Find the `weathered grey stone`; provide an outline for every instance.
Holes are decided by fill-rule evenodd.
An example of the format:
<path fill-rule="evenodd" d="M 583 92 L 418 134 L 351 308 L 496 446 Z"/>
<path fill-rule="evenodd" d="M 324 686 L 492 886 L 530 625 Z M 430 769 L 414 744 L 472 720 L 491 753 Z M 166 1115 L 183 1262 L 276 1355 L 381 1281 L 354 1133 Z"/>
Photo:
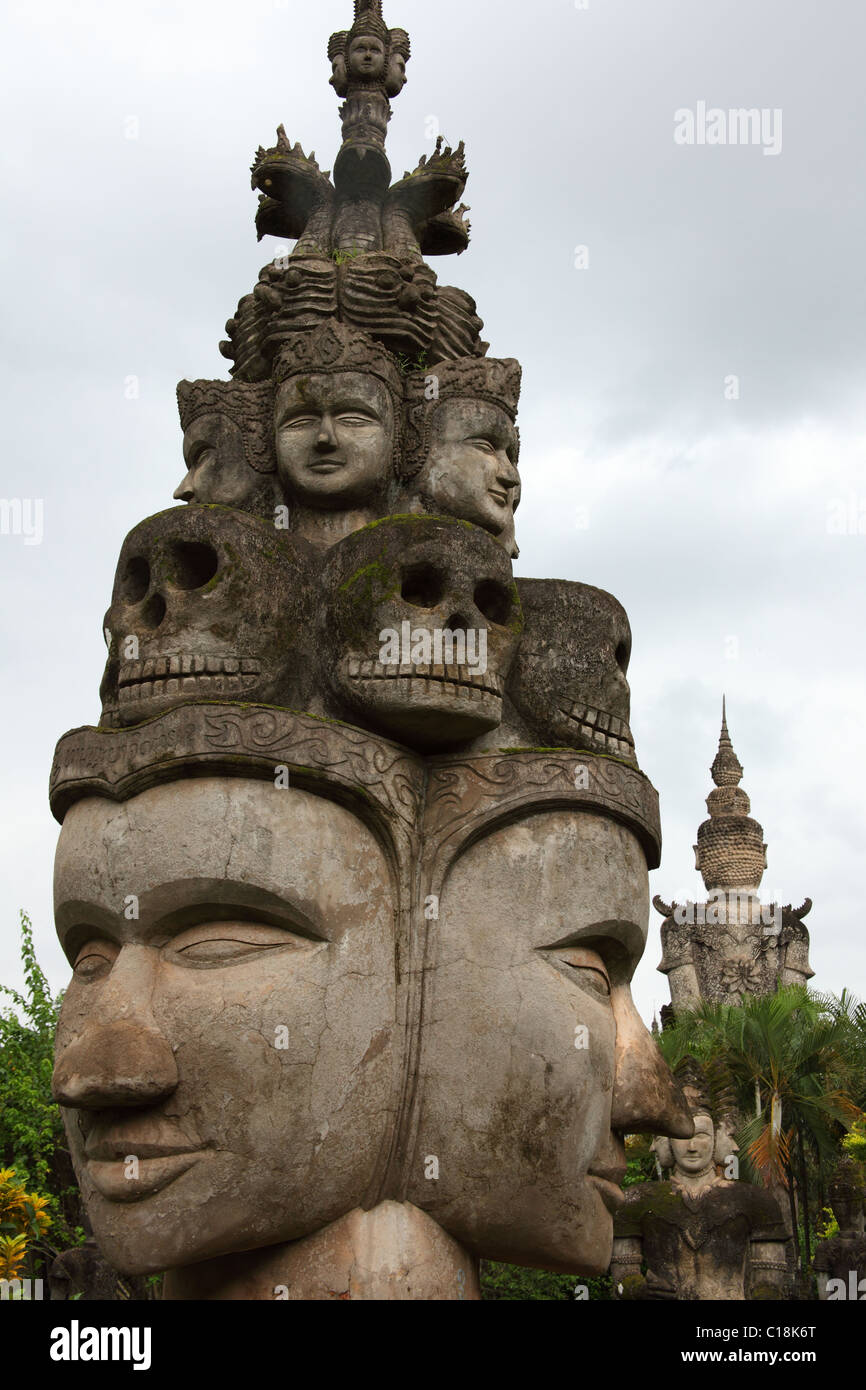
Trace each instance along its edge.
<path fill-rule="evenodd" d="M 310 655 L 309 612 L 314 565 L 313 554 L 302 541 L 279 532 L 263 520 L 224 508 L 193 506 L 167 511 L 140 524 L 128 535 L 120 554 L 111 605 L 104 621 L 110 650 L 101 688 L 104 725 L 135 725 L 180 704 L 212 699 L 294 706 L 307 702 Z"/>
<path fill-rule="evenodd" d="M 502 547 L 480 528 L 446 519 L 410 516 L 390 518 L 351 535 L 329 553 L 320 581 L 327 600 L 319 611 L 321 678 L 334 703 L 332 711 L 423 751 L 456 746 L 494 727 L 500 722 L 505 681 L 522 632 L 522 615 L 508 557 Z"/>

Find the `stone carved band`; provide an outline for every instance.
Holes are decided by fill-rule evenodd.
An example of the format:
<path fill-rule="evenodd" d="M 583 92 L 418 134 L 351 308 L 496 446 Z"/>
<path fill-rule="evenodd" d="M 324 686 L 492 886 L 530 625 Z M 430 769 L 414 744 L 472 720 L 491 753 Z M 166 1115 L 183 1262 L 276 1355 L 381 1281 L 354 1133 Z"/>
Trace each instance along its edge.
<path fill-rule="evenodd" d="M 57 745 L 50 781 L 50 808 L 60 823 L 73 802 L 88 796 L 104 796 L 121 802 L 159 783 L 190 775 L 230 775 L 274 777 L 274 767 L 285 765 L 301 785 L 325 779 L 348 790 L 361 788 L 366 799 L 372 798 L 389 821 L 397 819 L 411 830 L 421 815 L 424 776 L 422 763 L 408 752 L 361 731 L 288 711 L 263 707 L 183 706 L 147 723 L 128 730 L 107 730 L 84 727 L 66 734 Z"/>
<path fill-rule="evenodd" d="M 571 807 L 604 811 L 630 827 L 641 841 L 651 870 L 660 864 L 661 836 L 657 791 L 643 774 L 623 763 L 593 754 L 556 750 L 552 752 L 514 752 L 458 760 L 436 759 L 431 762 L 424 835 L 441 858 L 443 846 L 473 838 L 488 821 L 526 813 L 531 808 Z"/>

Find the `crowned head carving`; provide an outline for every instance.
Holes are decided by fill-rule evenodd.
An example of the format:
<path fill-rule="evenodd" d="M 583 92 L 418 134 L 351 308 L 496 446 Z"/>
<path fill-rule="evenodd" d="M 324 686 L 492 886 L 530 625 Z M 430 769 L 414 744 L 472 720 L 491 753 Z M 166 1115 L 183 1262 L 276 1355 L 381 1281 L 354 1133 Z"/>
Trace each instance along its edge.
<path fill-rule="evenodd" d="M 626 612 L 610 594 L 587 585 L 557 580 L 518 580 L 527 628 L 509 682 L 509 696 L 539 746 L 563 746 L 610 754 L 634 763 L 636 754 L 629 725 L 630 695 L 627 674 L 631 651 L 631 633 Z"/>
<path fill-rule="evenodd" d="M 269 382 L 255 385 L 220 381 L 184 381 L 179 384 L 177 394 L 181 425 L 184 433 L 183 450 L 187 473 L 174 494 L 176 500 L 237 508 L 264 515 L 271 515 L 276 501 L 275 483 L 276 465 L 273 442 L 272 413 L 272 389 Z"/>
<path fill-rule="evenodd" d="M 322 589 L 328 596 L 319 624 L 323 679 L 338 707 L 352 721 L 422 750 L 456 746 L 499 725 L 505 680 L 520 639 L 522 616 L 507 554 L 485 531 L 443 518 L 397 517 L 368 526 L 331 549 L 322 576 Z"/>
<path fill-rule="evenodd" d="M 350 512 L 382 502 L 392 481 L 399 453 L 400 425 L 399 405 L 401 380 L 398 368 L 388 352 L 365 336 L 335 323 L 307 334 L 294 335 L 282 348 L 275 365 L 275 420 L 277 468 L 286 499 L 311 510 Z"/>
<path fill-rule="evenodd" d="M 513 556 L 516 552 L 514 533 L 514 514 L 520 498 L 519 437 L 515 424 L 521 377 L 520 365 L 514 360 L 471 359 L 410 376 L 406 389 L 407 404 L 406 457 L 404 468 L 409 496 L 432 514 L 454 516 L 482 527 L 498 538 Z"/>
<path fill-rule="evenodd" d="M 297 702 L 307 656 L 305 628 L 312 558 L 304 543 L 277 532 L 271 524 L 237 511 L 195 505 L 168 511 L 143 522 L 130 533 L 121 549 L 110 610 L 104 620 L 110 651 L 101 687 L 103 724 L 129 726 L 151 718 L 179 704 L 208 700 L 249 701 L 278 705 Z"/>
<path fill-rule="evenodd" d="M 406 82 L 406 65 L 411 55 L 409 36 L 403 28 L 390 30 L 383 20 L 381 0 L 356 0 L 356 17 L 351 29 L 333 34 L 329 41 L 328 56 L 332 66 L 331 84 L 340 97 L 347 97 L 352 86 L 383 86 L 388 96 L 398 97 Z"/>

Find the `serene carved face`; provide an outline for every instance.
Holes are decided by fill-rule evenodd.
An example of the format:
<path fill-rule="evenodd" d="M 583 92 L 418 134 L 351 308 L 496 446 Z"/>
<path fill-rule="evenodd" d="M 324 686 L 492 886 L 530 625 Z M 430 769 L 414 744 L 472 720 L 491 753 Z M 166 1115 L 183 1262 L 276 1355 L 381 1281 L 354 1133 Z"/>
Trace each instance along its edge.
<path fill-rule="evenodd" d="M 394 410 L 388 390 L 377 378 L 357 372 L 315 374 L 292 377 L 278 389 L 276 400 L 276 447 L 280 480 L 289 499 L 315 509 L 343 510 L 369 503 L 381 496 L 392 474 L 395 436 Z"/>
<path fill-rule="evenodd" d="M 258 1248 L 308 1235 L 362 1204 L 390 1129 L 395 986 L 392 887 L 385 856 L 371 832 L 346 809 L 306 792 L 237 777 L 172 782 L 119 805 L 95 798 L 79 802 L 66 814 L 54 874 L 57 932 L 75 972 L 64 1001 L 58 1035 L 54 1089 L 65 1114 L 70 1149 L 84 1201 L 102 1251 L 115 1267 L 127 1273 L 157 1272 L 234 1251 Z M 138 914 L 129 921 L 124 909 L 132 901 Z"/>
<path fill-rule="evenodd" d="M 453 400 L 441 403 L 434 414 L 430 452 L 417 481 L 417 489 L 433 511 L 467 520 L 498 536 L 513 528 L 514 511 L 519 499 L 520 478 L 516 465 L 518 442 L 516 430 L 503 409 L 484 401 Z"/>
<path fill-rule="evenodd" d="M 281 533 L 266 522 L 240 512 L 194 506 L 174 509 L 139 524 L 125 540 L 119 560 L 111 605 L 104 622 L 110 638 L 109 656 L 101 687 L 104 722 L 134 725 L 185 702 L 208 700 L 246 701 L 277 705 L 292 704 L 306 657 L 305 627 L 312 562 L 305 546 Z"/>
<path fill-rule="evenodd" d="M 715 1132 L 712 1118 L 708 1115 L 699 1113 L 694 1118 L 695 1133 L 692 1139 L 671 1139 L 671 1148 L 676 1166 L 685 1173 L 691 1175 L 701 1174 L 709 1169 L 713 1163 L 715 1143 Z"/>
<path fill-rule="evenodd" d="M 221 505 L 228 507 L 243 507 L 254 493 L 261 489 L 262 477 L 250 468 L 245 455 L 243 435 L 239 427 L 226 416 L 215 414 L 197 417 L 184 434 L 183 452 L 188 472 L 173 495 L 179 501 Z"/>
<path fill-rule="evenodd" d="M 591 812 L 559 810 L 535 814 L 500 828 L 470 846 L 452 868 L 440 895 L 421 1060 L 421 1109 L 409 1196 L 457 1238 L 488 1258 L 597 1275 L 608 1269 L 613 1233 L 612 1213 L 623 1199 L 619 1187 L 626 1166 L 622 1133 L 658 1128 L 687 1134 L 691 1125 L 658 1049 L 635 1011 L 628 984 L 644 949 L 648 918 L 648 883 L 645 853 L 632 833 L 611 819 Z"/>
<path fill-rule="evenodd" d="M 353 39 L 348 50 L 348 67 L 350 76 L 365 81 L 378 79 L 384 74 L 386 56 L 384 44 L 379 38 L 369 35 L 362 35 Z"/>
<path fill-rule="evenodd" d="M 330 551 L 321 586 L 330 597 L 323 610 L 320 644 L 323 679 L 346 717 L 418 749 L 442 748 L 475 737 L 500 723 L 505 679 L 520 637 L 522 619 L 507 554 L 489 535 L 465 523 L 424 517 L 392 518 L 354 533 Z"/>
<path fill-rule="evenodd" d="M 525 634 L 509 680 L 509 695 L 541 746 L 562 746 L 612 754 L 631 762 L 635 760 L 634 741 L 629 727 L 630 693 L 626 676 L 631 652 L 631 633 L 626 612 L 611 595 L 587 585 L 557 580 L 518 580 L 525 616 Z"/>

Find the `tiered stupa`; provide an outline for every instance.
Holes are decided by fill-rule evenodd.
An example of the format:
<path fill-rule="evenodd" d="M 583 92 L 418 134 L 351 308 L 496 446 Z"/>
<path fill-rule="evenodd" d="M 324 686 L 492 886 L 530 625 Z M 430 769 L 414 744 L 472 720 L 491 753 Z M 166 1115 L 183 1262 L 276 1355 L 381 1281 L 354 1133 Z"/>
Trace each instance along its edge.
<path fill-rule="evenodd" d="M 665 919 L 662 928 L 663 959 L 658 969 L 669 978 L 672 1010 L 695 1007 L 700 1001 L 733 1002 L 746 995 L 773 993 L 779 986 L 807 982 L 813 975 L 809 962 L 809 934 L 802 922 L 813 906 L 809 899 L 799 908 L 762 903 L 759 891 L 768 857 L 763 828 L 751 815 L 751 800 L 740 784 L 744 771 L 731 742 L 724 701 L 720 745 L 710 771 L 715 785 L 706 801 L 710 817 L 697 829 L 696 861 L 709 897 L 701 903 L 667 904 L 656 896 L 654 906 Z"/>

